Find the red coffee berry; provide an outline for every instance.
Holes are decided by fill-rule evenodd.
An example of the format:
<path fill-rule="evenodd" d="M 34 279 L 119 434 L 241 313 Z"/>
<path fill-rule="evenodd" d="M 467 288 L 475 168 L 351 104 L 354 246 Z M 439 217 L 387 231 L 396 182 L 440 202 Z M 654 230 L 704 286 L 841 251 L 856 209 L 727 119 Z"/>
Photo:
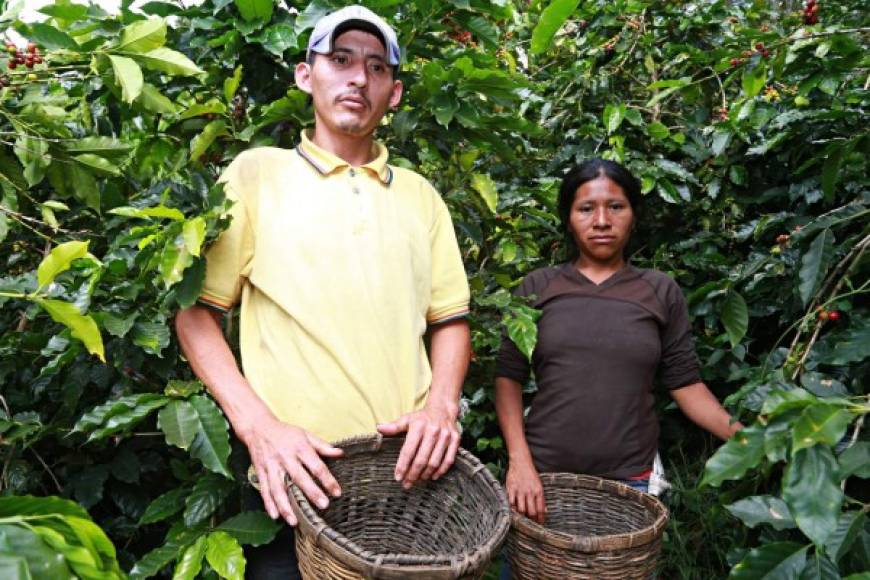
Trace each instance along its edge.
<path fill-rule="evenodd" d="M 730 61 L 731 66 L 737 66 L 740 64 L 740 60 L 737 58 L 732 58 Z"/>
<path fill-rule="evenodd" d="M 45 61 L 44 60 L 41 56 L 37 54 L 34 58 L 34 62 L 37 64 L 41 64 Z"/>
<path fill-rule="evenodd" d="M 32 69 L 34 67 L 35 61 L 31 58 L 27 58 L 25 61 L 25 66 L 30 69 Z"/>
<path fill-rule="evenodd" d="M 834 310 L 829 312 L 828 317 L 829 321 L 835 322 L 839 320 L 841 316 L 840 312 L 836 310 Z"/>
<path fill-rule="evenodd" d="M 17 68 L 18 64 L 15 60 L 10 59 L 8 63 L 8 68 L 11 70 L 13 70 Z"/>
<path fill-rule="evenodd" d="M 32 54 L 33 54 L 38 50 L 38 46 L 33 42 L 29 42 L 27 45 L 27 51 Z"/>
<path fill-rule="evenodd" d="M 788 242 L 790 238 L 788 234 L 781 234 L 776 238 L 776 242 L 781 245 L 786 243 Z"/>
<path fill-rule="evenodd" d="M 818 316 L 819 320 L 824 321 L 828 320 L 830 315 L 828 311 L 827 311 L 823 309 L 819 311 Z"/>
<path fill-rule="evenodd" d="M 763 43 L 762 42 L 758 42 L 755 46 L 756 50 L 761 51 L 763 51 L 765 47 Z"/>

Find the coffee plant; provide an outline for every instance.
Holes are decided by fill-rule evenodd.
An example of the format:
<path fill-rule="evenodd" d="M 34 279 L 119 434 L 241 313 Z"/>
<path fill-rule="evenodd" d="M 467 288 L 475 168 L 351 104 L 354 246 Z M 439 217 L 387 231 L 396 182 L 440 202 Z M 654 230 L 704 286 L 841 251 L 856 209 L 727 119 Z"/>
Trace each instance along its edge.
<path fill-rule="evenodd" d="M 379 130 L 396 164 L 417 169 L 435 184 L 451 208 L 472 289 L 473 361 L 464 390 L 464 443 L 500 475 L 506 459 L 492 404 L 493 363 L 502 326 L 527 353 L 535 344 L 534 312 L 511 298 L 511 289 L 532 269 L 565 259 L 567 249 L 554 212 L 559 179 L 570 165 L 594 155 L 620 160 L 639 177 L 645 197 L 630 250 L 634 264 L 671 273 L 686 292 L 705 380 L 748 427 L 721 447 L 685 420 L 663 396 L 661 452 L 673 485 L 661 578 L 865 578 L 870 565 L 868 394 L 870 371 L 868 129 L 868 24 L 864 2 L 848 1 L 450 0 L 373 0 L 365 3 L 394 23 L 403 46 L 405 99 Z M 110 15 L 95 5 L 59 0 L 41 9 L 42 22 L 20 21 L 23 0 L 3 2 L 0 26 L 6 33 L 0 60 L 0 507 L 0 574 L 5 578 L 243 578 L 244 546 L 268 543 L 279 527 L 262 512 L 239 509 L 246 459 L 220 410 L 191 374 L 170 328 L 173 314 L 196 301 L 204 273 L 203 250 L 226 226 L 224 194 L 214 181 L 238 152 L 261 145 L 291 147 L 313 116 L 309 101 L 291 80 L 315 21 L 341 3 L 282 0 L 206 0 L 200 6 L 157 0 Z M 237 318 L 228 316 L 226 334 L 235 342 Z"/>

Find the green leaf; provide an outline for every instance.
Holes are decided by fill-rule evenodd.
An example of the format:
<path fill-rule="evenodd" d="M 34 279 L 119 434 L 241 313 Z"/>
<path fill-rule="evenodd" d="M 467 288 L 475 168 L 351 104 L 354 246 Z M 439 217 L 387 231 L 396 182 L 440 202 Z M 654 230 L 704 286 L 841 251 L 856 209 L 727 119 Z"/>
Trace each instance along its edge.
<path fill-rule="evenodd" d="M 62 49 L 67 49 L 76 50 L 80 47 L 72 37 L 52 26 L 45 23 L 32 23 L 30 27 L 29 35 L 31 40 L 45 49 L 51 50 Z"/>
<path fill-rule="evenodd" d="M 209 534 L 207 538 L 206 558 L 209 564 L 220 577 L 230 580 L 244 580 L 245 560 L 241 547 L 234 537 L 223 531 L 217 531 Z"/>
<path fill-rule="evenodd" d="M 842 333 L 838 333 L 834 339 L 830 352 L 825 358 L 824 363 L 834 365 L 847 365 L 851 363 L 860 363 L 870 355 L 870 324 L 852 325 L 849 329 Z"/>
<path fill-rule="evenodd" d="M 540 54 L 546 51 L 549 47 L 555 35 L 565 22 L 578 6 L 580 0 L 553 0 L 543 11 L 539 20 L 532 33 L 531 48 L 531 54 Z"/>
<path fill-rule="evenodd" d="M 274 6 L 273 0 L 233 0 L 243 19 L 247 21 L 260 20 L 268 22 L 272 17 Z"/>
<path fill-rule="evenodd" d="M 190 490 L 186 488 L 177 488 L 159 496 L 151 502 L 139 520 L 139 525 L 143 525 L 153 523 L 164 520 L 183 510 L 185 498 Z"/>
<path fill-rule="evenodd" d="M 120 176 L 121 172 L 119 168 L 104 158 L 91 153 L 83 153 L 74 157 L 78 162 L 105 175 Z"/>
<path fill-rule="evenodd" d="M 4 241 L 8 234 L 9 228 L 7 214 L 0 212 L 0 244 Z"/>
<path fill-rule="evenodd" d="M 208 473 L 198 479 L 185 501 L 185 508 L 183 516 L 185 525 L 192 527 L 205 520 L 215 512 L 225 501 L 235 489 L 233 481 L 212 473 Z"/>
<path fill-rule="evenodd" d="M 187 76 L 198 75 L 204 73 L 194 62 L 181 53 L 174 50 L 163 47 L 143 53 L 134 55 L 134 58 L 144 67 L 148 69 L 166 73 L 172 76 Z"/>
<path fill-rule="evenodd" d="M 181 280 L 185 269 L 191 265 L 193 258 L 186 246 L 183 235 L 177 235 L 175 238 L 167 240 L 160 257 L 159 267 L 159 271 L 161 278 L 164 283 L 166 288 L 169 288 Z"/>
<path fill-rule="evenodd" d="M 226 128 L 226 122 L 222 119 L 218 119 L 210 122 L 204 127 L 202 132 L 191 141 L 190 150 L 190 160 L 198 160 L 201 156 L 215 140 L 219 136 L 227 133 Z"/>
<path fill-rule="evenodd" d="M 507 330 L 508 336 L 521 352 L 530 360 L 536 345 L 538 336 L 537 319 L 542 315 L 540 311 L 526 305 L 518 305 L 510 308 L 509 312 L 504 316 L 503 323 Z"/>
<path fill-rule="evenodd" d="M 497 210 L 498 200 L 498 193 L 495 182 L 489 174 L 484 174 L 476 173 L 472 175 L 472 187 L 477 191 L 481 198 L 485 203 L 490 212 L 494 214 Z"/>
<path fill-rule="evenodd" d="M 723 481 L 739 479 L 749 470 L 758 465 L 764 456 L 764 427 L 758 424 L 754 424 L 739 431 L 717 450 L 715 454 L 707 461 L 703 478 L 700 485 L 718 487 Z"/>
<path fill-rule="evenodd" d="M 747 98 L 751 98 L 757 95 L 766 84 L 767 72 L 765 65 L 760 63 L 753 68 L 745 68 L 743 72 L 742 83 L 743 90 Z"/>
<path fill-rule="evenodd" d="M 725 328 L 733 348 L 740 344 L 747 331 L 749 318 L 747 305 L 743 297 L 737 292 L 732 290 L 728 295 L 722 307 L 721 320 Z"/>
<path fill-rule="evenodd" d="M 839 455 L 838 460 L 840 466 L 839 471 L 839 478 L 844 479 L 854 475 L 861 478 L 870 478 L 870 442 L 866 441 L 857 441 L 846 449 Z"/>
<path fill-rule="evenodd" d="M 122 29 L 121 34 L 121 38 L 117 47 L 119 51 L 142 53 L 161 47 L 165 44 L 167 28 L 165 22 L 160 18 L 150 18 L 148 19 L 136 21 Z"/>
<path fill-rule="evenodd" d="M 827 539 L 825 547 L 825 552 L 835 563 L 840 561 L 850 549 L 857 538 L 864 528 L 866 517 L 866 513 L 859 510 L 851 510 L 841 514 L 835 529 Z"/>
<path fill-rule="evenodd" d="M 256 38 L 268 52 L 278 57 L 283 57 L 284 53 L 288 50 L 297 48 L 297 36 L 294 27 L 286 23 L 279 23 L 265 29 L 261 35 Z"/>
<path fill-rule="evenodd" d="M 845 145 L 839 145 L 832 148 L 828 153 L 823 164 L 822 171 L 821 182 L 823 194 L 827 201 L 831 201 L 834 196 L 834 190 L 840 174 L 840 167 L 848 149 Z"/>
<path fill-rule="evenodd" d="M 134 324 L 133 329 L 133 343 L 143 348 L 145 351 L 159 356 L 162 351 L 170 343 L 170 331 L 166 324 L 161 322 L 151 322 L 139 321 Z"/>
<path fill-rule="evenodd" d="M 37 280 L 40 288 L 52 283 L 59 274 L 69 269 L 73 261 L 77 259 L 82 258 L 87 254 L 89 242 L 71 241 L 57 245 L 40 263 L 37 270 Z"/>
<path fill-rule="evenodd" d="M 46 299 L 36 299 L 35 301 L 50 315 L 53 320 L 66 326 L 70 329 L 72 336 L 82 341 L 88 351 L 98 357 L 101 361 L 105 363 L 105 352 L 99 329 L 91 316 L 87 315 L 82 315 L 74 304 L 60 300 Z"/>
<path fill-rule="evenodd" d="M 609 104 L 605 107 L 602 119 L 608 134 L 611 134 L 615 132 L 621 124 L 625 116 L 626 108 L 625 103 L 620 103 L 615 105 Z"/>
<path fill-rule="evenodd" d="M 199 417 L 193 405 L 187 401 L 181 400 L 173 400 L 159 411 L 157 424 L 158 428 L 163 431 L 168 444 L 187 450 L 193 441 L 199 426 Z"/>
<path fill-rule="evenodd" d="M 111 400 L 95 407 L 81 417 L 74 427 L 72 432 L 89 432 L 104 424 L 109 419 L 117 415 L 122 414 L 156 400 L 164 400 L 169 401 L 164 396 L 153 393 L 143 393 L 141 394 L 130 395 Z"/>
<path fill-rule="evenodd" d="M 842 580 L 842 577 L 837 569 L 836 565 L 831 562 L 827 557 L 817 552 L 807 561 L 803 570 L 798 580 Z"/>
<path fill-rule="evenodd" d="M 138 64 L 133 60 L 129 58 L 110 54 L 108 56 L 111 62 L 117 84 L 122 90 L 123 100 L 128 103 L 132 103 L 140 94 L 142 90 L 144 82 L 142 72 Z"/>
<path fill-rule="evenodd" d="M 235 515 L 218 526 L 217 530 L 226 532 L 232 536 L 242 545 L 260 546 L 270 543 L 282 527 L 282 523 L 274 520 L 263 511 L 247 511 Z"/>
<path fill-rule="evenodd" d="M 176 105 L 168 98 L 164 95 L 153 85 L 149 83 L 144 83 L 139 99 L 139 103 L 148 111 L 159 114 L 174 114 L 177 110 Z"/>
<path fill-rule="evenodd" d="M 70 569 L 63 555 L 43 541 L 41 537 L 23 525 L 16 525 L 11 524 L 0 524 L 0 553 L 5 560 L 0 560 L 0 577 L 11 580 L 19 578 L 23 580 L 77 580 Z M 20 570 L 23 562 L 24 571 Z"/>
<path fill-rule="evenodd" d="M 189 253 L 194 256 L 199 257 L 201 248 L 206 236 L 206 223 L 203 217 L 199 216 L 189 220 L 184 223 L 182 233 L 185 245 Z"/>
<path fill-rule="evenodd" d="M 187 398 L 192 395 L 202 392 L 204 390 L 204 386 L 202 382 L 198 380 L 177 380 L 173 379 L 168 382 L 163 392 L 168 396 L 173 397 Z"/>
<path fill-rule="evenodd" d="M 201 294 L 205 276 L 205 267 L 206 263 L 205 258 L 201 257 L 193 260 L 193 263 L 184 270 L 183 277 L 181 281 L 174 287 L 176 300 L 181 308 L 187 308 L 196 303 Z"/>
<path fill-rule="evenodd" d="M 800 273 L 799 294 L 804 306 L 808 304 L 815 294 L 828 268 L 833 252 L 834 237 L 830 229 L 825 229 L 814 238 L 809 247 L 802 257 Z"/>
<path fill-rule="evenodd" d="M 196 541 L 185 549 L 178 561 L 173 574 L 173 580 L 194 580 L 200 572 L 202 567 L 202 562 L 205 555 L 206 547 L 206 536 L 200 536 Z"/>
<path fill-rule="evenodd" d="M 217 405 L 208 396 L 196 395 L 190 398 L 190 400 L 197 412 L 200 424 L 190 449 L 190 454 L 201 461 L 210 470 L 228 478 L 232 478 L 227 465 L 227 460 L 230 453 L 228 426 L 227 422 Z"/>
<path fill-rule="evenodd" d="M 203 535 L 202 529 L 189 530 L 185 529 L 179 533 L 169 535 L 163 545 L 149 552 L 137 561 L 130 573 L 130 577 L 135 580 L 146 578 L 156 575 L 171 562 L 179 557 L 187 546 Z"/>
<path fill-rule="evenodd" d="M 772 525 L 774 529 L 779 530 L 794 528 L 796 524 L 793 519 L 786 504 L 780 498 L 768 495 L 746 497 L 745 498 L 724 507 L 746 525 L 751 528 L 763 523 Z"/>
<path fill-rule="evenodd" d="M 828 538 L 836 528 L 843 496 L 838 475 L 838 465 L 830 449 L 820 444 L 794 453 L 791 461 L 787 464 L 784 475 L 782 495 L 801 531 L 815 543 L 817 547 L 823 547 Z"/>
<path fill-rule="evenodd" d="M 852 413 L 842 407 L 825 403 L 818 403 L 806 408 L 793 426 L 793 439 L 792 450 L 793 454 L 804 448 L 811 447 L 818 443 L 832 446 L 839 442 L 853 418 Z"/>
<path fill-rule="evenodd" d="M 154 218 L 165 218 L 177 221 L 185 220 L 185 216 L 181 211 L 175 208 L 166 207 L 162 205 L 145 208 L 123 207 L 118 207 L 108 211 L 108 213 L 126 217 L 131 217 L 147 219 Z"/>
<path fill-rule="evenodd" d="M 0 518 L 15 516 L 47 515 L 52 514 L 89 519 L 88 512 L 79 505 L 72 501 L 54 496 L 41 497 L 28 495 L 22 496 L 12 496 L 0 497 Z"/>
<path fill-rule="evenodd" d="M 737 565 L 733 567 L 729 575 L 729 580 L 795 580 L 804 567 L 809 546 L 805 546 L 792 542 L 773 542 L 751 550 Z"/>
<path fill-rule="evenodd" d="M 647 125 L 646 129 L 647 135 L 654 139 L 659 140 L 663 140 L 667 138 L 670 134 L 670 130 L 662 123 L 658 121 L 655 121 Z"/>
<path fill-rule="evenodd" d="M 49 145 L 47 141 L 33 137 L 27 136 L 19 136 L 14 145 L 14 152 L 24 168 L 23 175 L 29 186 L 33 187 L 41 182 L 45 176 L 46 170 L 51 164 L 52 158 L 49 152 Z"/>
<path fill-rule="evenodd" d="M 224 114 L 227 109 L 225 104 L 213 97 L 204 103 L 195 103 L 186 109 L 178 118 L 180 120 L 211 114 Z"/>
<path fill-rule="evenodd" d="M 227 104 L 231 103 L 240 85 L 242 77 L 243 69 L 243 65 L 238 65 L 234 70 L 233 75 L 225 79 L 223 85 L 224 98 Z"/>

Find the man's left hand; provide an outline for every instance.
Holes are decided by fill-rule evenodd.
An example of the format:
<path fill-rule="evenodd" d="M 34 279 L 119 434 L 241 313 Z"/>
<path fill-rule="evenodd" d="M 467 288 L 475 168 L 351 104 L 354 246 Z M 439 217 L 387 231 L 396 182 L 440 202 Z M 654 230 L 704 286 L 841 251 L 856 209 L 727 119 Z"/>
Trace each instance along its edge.
<path fill-rule="evenodd" d="M 395 421 L 378 425 L 378 432 L 390 436 L 407 433 L 405 442 L 400 453 L 395 470 L 395 480 L 402 482 L 403 488 L 408 489 L 417 481 L 429 479 L 436 480 L 447 472 L 453 463 L 460 443 L 460 435 L 457 423 L 458 410 L 451 409 L 446 406 L 432 405 L 427 404 L 422 410 L 406 414 Z"/>

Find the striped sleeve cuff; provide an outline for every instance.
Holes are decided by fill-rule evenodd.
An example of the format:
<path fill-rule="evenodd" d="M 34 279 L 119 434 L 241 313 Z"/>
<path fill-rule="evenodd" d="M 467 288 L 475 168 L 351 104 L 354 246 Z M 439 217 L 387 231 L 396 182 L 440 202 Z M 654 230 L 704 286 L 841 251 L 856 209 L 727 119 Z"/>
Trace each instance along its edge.
<path fill-rule="evenodd" d="M 429 326 L 433 326 L 460 319 L 467 318 L 471 312 L 467 306 L 462 308 L 446 312 L 436 317 L 429 319 L 427 322 Z"/>
<path fill-rule="evenodd" d="M 222 313 L 227 313 L 232 309 L 232 305 L 208 295 L 202 295 L 197 299 L 197 303 L 204 306 Z"/>

